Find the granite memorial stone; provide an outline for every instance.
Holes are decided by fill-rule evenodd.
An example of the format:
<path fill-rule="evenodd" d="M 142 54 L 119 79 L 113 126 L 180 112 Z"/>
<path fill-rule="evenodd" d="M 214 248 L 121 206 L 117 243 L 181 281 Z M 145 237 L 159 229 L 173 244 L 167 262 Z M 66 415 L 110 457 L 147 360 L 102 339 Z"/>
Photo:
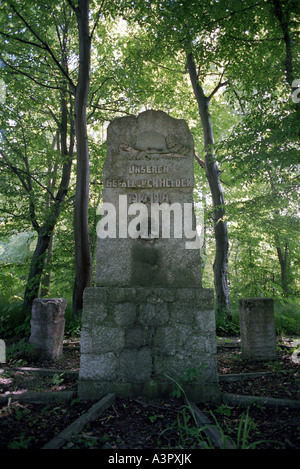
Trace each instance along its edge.
<path fill-rule="evenodd" d="M 97 247 L 95 287 L 85 289 L 81 341 L 81 359 L 78 392 L 80 397 L 95 399 L 108 392 L 115 392 L 120 395 L 157 397 L 170 394 L 176 380 L 180 381 L 186 370 L 200 370 L 193 382 L 186 384 L 187 395 L 198 401 L 219 401 L 219 389 L 217 366 L 213 290 L 202 288 L 200 249 L 197 233 L 193 203 L 194 171 L 194 145 L 192 136 L 185 121 L 175 119 L 160 111 L 147 111 L 135 117 L 125 117 L 114 120 L 108 127 L 106 160 L 103 172 L 103 204 L 100 210 L 101 218 L 97 227 L 98 242 Z"/>

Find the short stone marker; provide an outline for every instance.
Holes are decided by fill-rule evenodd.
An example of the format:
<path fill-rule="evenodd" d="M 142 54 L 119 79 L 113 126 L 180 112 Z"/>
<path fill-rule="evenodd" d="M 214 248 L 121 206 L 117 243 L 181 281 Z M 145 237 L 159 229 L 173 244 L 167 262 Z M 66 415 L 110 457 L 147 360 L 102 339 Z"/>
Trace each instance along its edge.
<path fill-rule="evenodd" d="M 6 363 L 6 348 L 5 341 L 1 339 L 0 340 L 0 363 Z"/>
<path fill-rule="evenodd" d="M 31 326 L 31 335 L 29 341 L 30 344 L 34 345 L 35 352 L 43 359 L 57 359 L 62 356 L 65 321 L 64 317 L 67 301 L 62 298 L 46 298 L 42 299 L 37 299 L 33 300 Z"/>
<path fill-rule="evenodd" d="M 269 298 L 250 298 L 248 299 L 241 299 L 239 303 L 241 341 L 242 357 L 246 359 L 264 361 L 276 359 L 276 336 L 274 314 L 274 308 L 273 299 Z"/>
<path fill-rule="evenodd" d="M 98 241 L 97 245 L 95 287 L 85 289 L 81 341 L 81 357 L 78 390 L 78 395 L 84 399 L 95 399 L 110 392 L 125 396 L 159 397 L 170 394 L 177 382 L 182 383 L 183 376 L 191 376 L 185 382 L 184 388 L 188 396 L 195 401 L 215 402 L 219 400 L 219 391 L 213 290 L 202 288 L 201 275 L 200 244 L 195 229 L 195 214 L 193 206 L 194 166 L 194 145 L 192 136 L 185 121 L 175 119 L 160 111 L 147 111 L 135 117 L 125 117 L 114 120 L 108 127 L 107 155 L 103 173 L 103 205 L 100 212 L 102 217 L 97 226 Z"/>

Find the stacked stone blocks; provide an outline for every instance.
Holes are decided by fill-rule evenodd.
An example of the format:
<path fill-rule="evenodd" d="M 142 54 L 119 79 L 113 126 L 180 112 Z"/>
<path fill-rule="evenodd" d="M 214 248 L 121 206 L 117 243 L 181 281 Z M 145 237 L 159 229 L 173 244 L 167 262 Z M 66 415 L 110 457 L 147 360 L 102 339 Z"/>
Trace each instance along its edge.
<path fill-rule="evenodd" d="M 216 351 L 214 331 L 213 291 L 200 288 L 118 287 L 96 287 L 85 290 L 83 327 L 81 335 L 81 356 L 79 392 L 86 397 L 95 398 L 106 392 L 115 392 L 122 396 L 142 395 L 157 397 L 171 392 L 175 382 L 181 383 L 183 370 L 199 369 L 199 373 L 193 383 L 185 383 L 185 388 L 189 396 L 197 400 L 213 400 L 218 397 L 218 385 L 215 372 L 216 360 Z"/>

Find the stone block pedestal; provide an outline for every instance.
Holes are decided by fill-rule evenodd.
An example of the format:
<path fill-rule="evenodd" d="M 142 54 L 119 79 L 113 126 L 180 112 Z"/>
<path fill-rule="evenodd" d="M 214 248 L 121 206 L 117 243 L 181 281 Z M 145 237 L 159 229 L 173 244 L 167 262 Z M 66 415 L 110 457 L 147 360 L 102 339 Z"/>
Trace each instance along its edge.
<path fill-rule="evenodd" d="M 110 391 L 124 397 L 141 396 L 152 398 L 170 396 L 175 385 L 173 380 L 183 385 L 182 378 L 186 370 L 199 372 L 194 380 L 184 383 L 183 387 L 189 398 L 197 402 L 219 402 L 219 388 L 217 368 L 217 357 L 213 300 L 213 291 L 201 288 L 117 287 L 96 287 L 86 289 L 84 296 L 84 303 L 81 338 L 81 357 L 78 394 L 81 399 L 97 399 Z"/>

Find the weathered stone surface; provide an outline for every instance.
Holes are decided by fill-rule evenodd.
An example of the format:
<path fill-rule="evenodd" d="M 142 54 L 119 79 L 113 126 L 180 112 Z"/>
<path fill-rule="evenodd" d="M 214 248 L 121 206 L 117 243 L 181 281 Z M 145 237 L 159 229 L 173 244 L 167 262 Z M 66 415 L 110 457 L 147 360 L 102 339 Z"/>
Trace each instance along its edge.
<path fill-rule="evenodd" d="M 82 353 L 80 361 L 80 369 L 83 370 L 81 377 L 86 380 L 92 381 L 103 380 L 112 380 L 117 378 L 117 361 L 116 356 L 113 352 L 104 353 L 90 354 Z"/>
<path fill-rule="evenodd" d="M 136 317 L 136 312 L 137 308 L 135 304 L 130 302 L 125 302 L 127 303 L 121 303 L 113 306 L 113 312 L 115 319 L 116 323 L 120 326 L 127 326 L 132 325 L 135 323 Z"/>
<path fill-rule="evenodd" d="M 125 333 L 123 328 L 119 327 L 102 326 L 98 326 L 89 330 L 90 340 L 93 353 L 99 353 L 101 354 L 106 352 L 122 350 L 125 344 Z"/>
<path fill-rule="evenodd" d="M 4 340 L 0 339 L 0 363 L 6 363 L 6 346 Z"/>
<path fill-rule="evenodd" d="M 174 119 L 160 111 L 147 111 L 135 117 L 117 119 L 108 126 L 107 155 L 103 173 L 103 200 L 113 204 L 116 209 L 117 231 L 118 237 L 114 239 L 109 238 L 99 239 L 97 250 L 96 277 L 95 281 L 97 285 L 128 286 L 151 286 L 198 287 L 201 282 L 201 263 L 198 249 L 186 249 L 186 238 L 183 232 L 182 239 L 174 238 L 171 223 L 171 238 L 165 239 L 162 232 L 158 232 L 160 237 L 147 239 L 123 237 L 119 223 L 119 212 L 124 213 L 132 204 L 141 202 L 148 210 L 147 227 L 151 217 L 151 204 L 158 203 L 179 204 L 183 210 L 183 203 L 193 203 L 194 169 L 193 157 L 194 147 L 193 138 L 185 121 Z M 126 195 L 124 204 L 120 208 L 119 195 Z M 132 216 L 128 215 L 128 228 Z M 157 145 L 157 141 L 164 142 L 164 145 Z"/>
<path fill-rule="evenodd" d="M 169 306 L 170 312 L 170 322 L 174 324 L 192 324 L 194 320 L 195 316 L 195 306 L 191 305 L 187 305 L 182 302 L 178 301 L 171 303 L 170 308 Z"/>
<path fill-rule="evenodd" d="M 203 333 L 209 333 L 214 335 L 215 327 L 216 329 L 215 319 L 215 315 L 213 309 L 209 310 L 204 309 L 203 311 L 200 307 L 198 307 L 196 312 L 195 319 L 195 329 L 201 329 Z M 214 339 L 213 342 L 215 343 Z"/>
<path fill-rule="evenodd" d="M 144 311 L 144 322 L 140 321 L 139 314 L 133 315 L 132 303 L 126 301 L 115 304 L 115 294 L 110 295 L 111 287 L 108 287 L 104 295 L 107 310 L 111 311 L 110 316 L 104 319 L 102 325 L 90 324 L 83 324 L 81 342 L 82 356 L 80 370 L 79 394 L 83 397 L 96 398 L 110 390 L 124 396 L 137 395 L 159 396 L 172 391 L 174 383 L 170 378 L 180 381 L 185 369 L 201 368 L 204 363 L 205 366 L 201 371 L 200 380 L 188 386 L 190 396 L 197 397 L 198 402 L 204 399 L 214 401 L 218 399 L 217 358 L 216 351 L 214 312 L 205 310 L 202 317 L 201 306 L 196 304 L 196 300 L 189 300 L 188 304 L 183 300 L 176 299 L 176 288 L 171 296 L 168 295 L 169 289 L 149 288 L 142 297 L 145 302 L 140 303 L 137 295 L 135 309 Z M 119 307 L 124 315 L 128 312 L 129 319 L 122 324 L 117 325 L 115 317 Z M 172 321 L 172 311 L 178 312 L 177 321 Z M 122 299 L 127 300 L 131 293 L 126 294 L 123 288 Z M 85 297 L 89 305 L 90 303 L 87 290 Z M 169 300 L 173 298 L 173 301 L 162 301 L 163 296 Z M 205 381 L 205 386 L 199 384 L 201 380 Z M 93 298 L 98 298 L 93 291 Z M 101 303 L 97 305 L 102 310 Z"/>
<path fill-rule="evenodd" d="M 138 319 L 139 323 L 143 325 L 150 326 L 159 326 L 163 325 L 167 323 L 169 319 L 169 315 L 168 308 L 167 304 L 163 303 L 159 304 L 148 303 L 144 304 L 140 304 L 139 308 Z"/>
<path fill-rule="evenodd" d="M 239 304 L 240 310 L 240 328 L 242 351 L 242 358 L 254 360 L 272 360 L 276 359 L 276 339 L 273 298 L 251 298 L 249 299 L 241 299 Z"/>
<path fill-rule="evenodd" d="M 169 326 L 165 326 L 167 327 L 162 327 L 158 328 L 154 336 L 153 341 L 153 350 L 154 354 L 160 355 L 161 354 L 167 356 L 171 355 L 175 355 L 175 354 L 178 349 L 178 341 L 177 337 L 174 332 L 174 328 Z"/>
<path fill-rule="evenodd" d="M 108 313 L 107 306 L 107 290 L 104 288 L 87 288 L 84 293 L 84 302 L 85 306 L 84 311 L 84 322 L 88 322 L 92 321 L 94 323 L 101 323 L 106 318 Z"/>
<path fill-rule="evenodd" d="M 44 299 L 35 299 L 32 306 L 31 335 L 29 341 L 34 347 L 40 358 L 47 359 L 57 359 L 62 355 L 64 332 L 65 322 L 64 315 L 67 302 L 65 299 L 59 298 L 48 298 Z"/>
<path fill-rule="evenodd" d="M 119 375 L 120 379 L 125 381 L 132 382 L 142 382 L 146 381 L 151 378 L 152 368 L 152 360 L 151 351 L 149 347 L 144 347 L 137 349 L 125 349 L 121 352 L 120 357 L 120 370 Z"/>
<path fill-rule="evenodd" d="M 98 238 L 97 246 L 95 287 L 86 289 L 84 298 L 81 345 L 81 359 L 78 394 L 83 399 L 96 399 L 109 392 L 124 396 L 145 396 L 151 398 L 168 396 L 174 388 L 174 381 L 181 382 L 185 370 L 199 368 L 199 375 L 190 383 L 183 383 L 188 396 L 199 402 L 217 402 L 220 394 L 218 383 L 213 291 L 201 288 L 201 262 L 199 249 L 187 249 L 187 236 L 176 237 L 185 220 L 178 218 L 177 207 L 183 211 L 185 205 L 193 202 L 194 166 L 194 149 L 193 138 L 184 121 L 174 119 L 159 111 L 148 111 L 136 117 L 122 118 L 112 122 L 108 128 L 107 155 L 103 175 L 103 202 L 112 204 L 116 209 L 116 238 Z M 143 205 L 140 218 L 140 236 L 135 238 L 124 236 L 123 211 L 128 215 L 126 233 L 132 221 L 129 211 L 139 202 Z M 168 211 L 164 215 L 159 227 L 151 214 L 153 204 L 173 205 L 170 238 L 164 238 L 163 233 L 168 221 Z M 148 210 L 146 219 L 143 213 L 145 206 Z"/>
<path fill-rule="evenodd" d="M 126 328 L 125 333 L 125 347 L 128 348 L 138 348 L 142 346 L 150 346 L 152 342 L 153 330 L 153 328 L 147 327 L 143 327 L 135 325 L 134 327 L 130 327 Z"/>

